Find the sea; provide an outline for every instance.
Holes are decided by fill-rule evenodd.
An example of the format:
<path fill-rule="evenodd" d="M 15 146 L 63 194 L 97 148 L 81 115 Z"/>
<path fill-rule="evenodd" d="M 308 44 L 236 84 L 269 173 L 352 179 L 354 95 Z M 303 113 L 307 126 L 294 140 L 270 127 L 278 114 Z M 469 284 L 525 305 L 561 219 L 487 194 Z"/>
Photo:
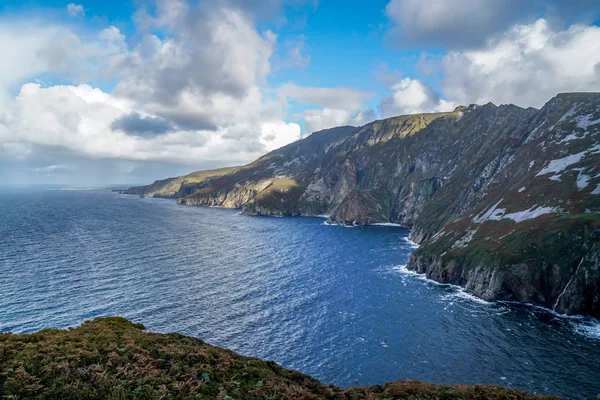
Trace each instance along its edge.
<path fill-rule="evenodd" d="M 66 190 L 38 188 L 0 188 L 0 332 L 29 333 L 48 327 L 68 328 L 94 317 L 120 315 L 158 332 L 179 332 L 246 355 L 275 361 L 285 367 L 306 373 L 328 384 L 356 387 L 407 379 L 450 384 L 495 384 L 574 399 L 595 398 L 600 392 L 600 322 L 591 318 L 561 316 L 533 306 L 484 302 L 454 286 L 437 284 L 407 270 L 405 266 L 416 245 L 408 240 L 409 230 L 392 226 L 349 227 L 326 224 L 323 217 L 254 217 L 241 215 L 239 210 L 182 206 L 170 199 L 150 199 L 103 190 Z"/>

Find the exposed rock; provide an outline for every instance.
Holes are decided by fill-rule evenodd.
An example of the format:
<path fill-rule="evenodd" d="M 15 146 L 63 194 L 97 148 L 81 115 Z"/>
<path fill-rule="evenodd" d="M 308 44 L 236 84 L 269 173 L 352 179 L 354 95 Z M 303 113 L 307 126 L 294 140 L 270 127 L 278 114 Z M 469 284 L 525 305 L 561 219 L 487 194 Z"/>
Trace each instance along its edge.
<path fill-rule="evenodd" d="M 382 190 L 356 190 L 346 196 L 341 204 L 336 209 L 333 215 L 331 215 L 328 221 L 330 223 L 339 223 L 353 225 L 365 225 L 389 222 L 389 213 L 390 201 L 389 194 Z"/>
<path fill-rule="evenodd" d="M 245 166 L 218 177 L 208 179 L 174 195 L 181 204 L 244 208 L 245 213 L 255 215 L 330 215 L 330 222 L 353 224 L 391 222 L 412 228 L 410 238 L 421 245 L 407 266 L 438 281 L 461 285 L 474 294 L 488 300 L 508 300 L 532 303 L 564 313 L 578 313 L 600 316 L 600 265 L 598 253 L 600 234 L 600 93 L 568 93 L 553 98 L 540 110 L 507 105 L 462 106 L 450 113 L 424 114 L 396 117 L 370 123 L 362 127 L 341 127 L 317 132 L 304 139 L 274 151 Z"/>

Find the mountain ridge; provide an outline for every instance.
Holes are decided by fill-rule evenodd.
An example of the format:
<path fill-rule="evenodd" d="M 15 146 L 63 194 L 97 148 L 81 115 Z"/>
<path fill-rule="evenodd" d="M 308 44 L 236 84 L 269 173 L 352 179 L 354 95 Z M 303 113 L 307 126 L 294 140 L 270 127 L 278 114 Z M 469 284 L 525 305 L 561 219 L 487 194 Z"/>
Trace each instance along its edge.
<path fill-rule="evenodd" d="M 392 222 L 411 228 L 410 239 L 422 245 L 411 256 L 408 267 L 437 281 L 463 286 L 467 291 L 486 300 L 504 300 L 535 304 L 561 313 L 600 316 L 600 93 L 561 93 L 539 109 L 493 104 L 461 106 L 451 112 L 400 116 L 376 121 L 361 127 L 340 127 L 321 131 L 265 155 L 252 163 L 199 183 L 203 187 L 184 195 L 173 195 L 180 204 L 243 208 L 243 213 L 251 215 L 329 215 L 329 222 L 358 225 Z"/>

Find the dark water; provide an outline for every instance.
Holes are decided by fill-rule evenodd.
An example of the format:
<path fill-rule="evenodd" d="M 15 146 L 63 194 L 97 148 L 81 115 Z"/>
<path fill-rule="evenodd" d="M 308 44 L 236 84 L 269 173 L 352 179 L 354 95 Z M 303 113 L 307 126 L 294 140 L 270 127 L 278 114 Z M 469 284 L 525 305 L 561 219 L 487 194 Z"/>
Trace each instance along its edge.
<path fill-rule="evenodd" d="M 564 319 L 534 308 L 482 303 L 470 298 L 455 288 L 429 283 L 401 269 L 412 249 L 402 228 L 386 227 L 348 228 L 324 225 L 320 218 L 265 218 L 240 216 L 236 211 L 178 206 L 171 200 L 144 199 L 107 192 L 74 192 L 42 190 L 5 190 L 0 193 L 0 331 L 31 332 L 44 327 L 66 327 L 80 324 L 84 319 L 105 315 L 122 315 L 157 331 L 178 331 L 242 353 L 268 359 L 312 375 L 325 382 L 343 385 L 366 385 L 404 378 L 446 383 L 492 383 L 521 388 L 533 392 L 580 398 L 600 394 L 600 328 L 592 321 Z"/>

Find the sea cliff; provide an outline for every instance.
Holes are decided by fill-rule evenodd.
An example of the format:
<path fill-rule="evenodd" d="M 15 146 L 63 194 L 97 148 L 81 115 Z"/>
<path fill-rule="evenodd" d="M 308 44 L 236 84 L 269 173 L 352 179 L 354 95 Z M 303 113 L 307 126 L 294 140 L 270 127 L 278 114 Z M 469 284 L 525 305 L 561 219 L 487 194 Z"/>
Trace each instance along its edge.
<path fill-rule="evenodd" d="M 565 93 L 552 98 L 540 109 L 493 104 L 462 106 L 452 112 L 401 116 L 373 122 L 361 127 L 339 127 L 318 132 L 266 155 L 251 163 L 216 176 L 210 174 L 184 191 L 171 194 L 181 204 L 241 208 L 248 215 L 329 215 L 329 222 L 357 225 L 392 222 L 411 228 L 410 239 L 422 245 L 411 257 L 408 268 L 425 274 L 436 281 L 461 285 L 469 292 L 488 300 L 505 300 L 535 304 L 564 314 L 583 314 L 600 317 L 600 93 Z M 134 188 L 130 192 L 151 197 L 162 184 L 158 181 L 148 187 Z"/>

